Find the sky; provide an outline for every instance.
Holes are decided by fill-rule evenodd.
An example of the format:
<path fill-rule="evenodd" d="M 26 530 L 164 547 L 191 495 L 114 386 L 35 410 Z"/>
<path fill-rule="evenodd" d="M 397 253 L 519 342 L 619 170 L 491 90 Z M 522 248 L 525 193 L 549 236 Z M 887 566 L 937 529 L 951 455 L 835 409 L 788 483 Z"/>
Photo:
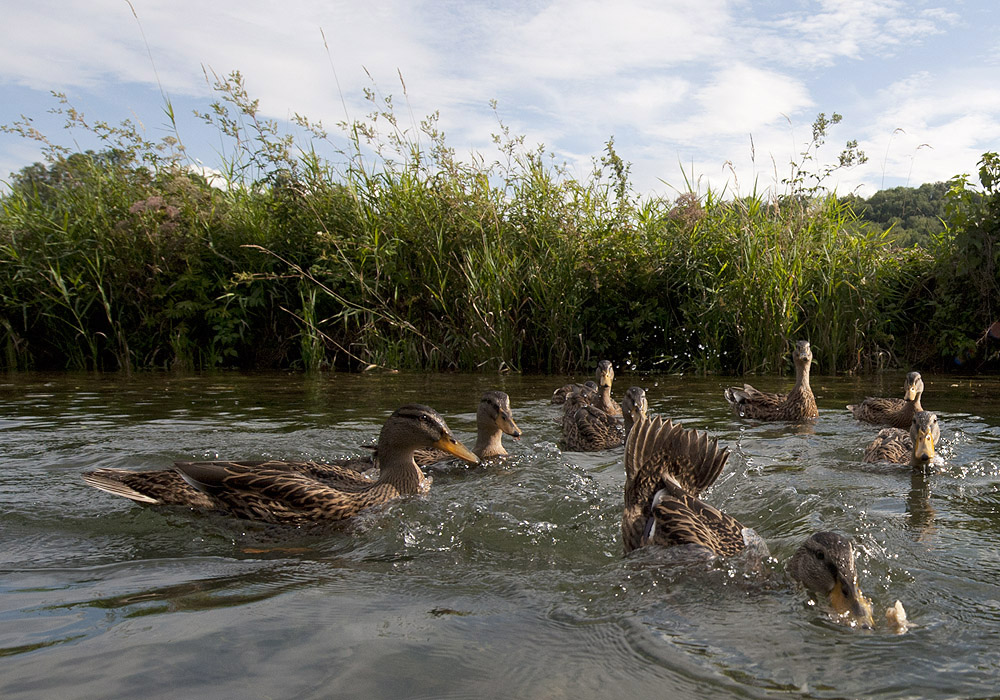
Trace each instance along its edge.
<path fill-rule="evenodd" d="M 223 147 L 218 132 L 193 116 L 216 100 L 209 77 L 239 70 L 263 114 L 284 122 L 297 113 L 324 123 L 336 146 L 338 121 L 361 119 L 368 111 L 365 88 L 393 98 L 403 127 L 414 131 L 419 120 L 436 112 L 448 143 L 460 157 L 500 158 L 491 139 L 502 123 L 532 148 L 541 145 L 575 177 L 586 178 L 611 137 L 619 156 L 631 164 L 631 184 L 644 195 L 673 197 L 689 187 L 733 194 L 785 189 L 781 183 L 811 138 L 811 125 L 819 112 L 843 114 L 814 161 L 817 167 L 834 162 L 847 141 L 855 138 L 869 160 L 863 165 L 835 172 L 826 183 L 831 189 L 868 196 L 881 188 L 941 181 L 963 173 L 975 174 L 983 152 L 1000 150 L 1000 11 L 995 0 L 620 0 L 402 0 L 265 2 L 258 0 L 90 0 L 84 2 L 4 0 L 0 37 L 0 124 L 12 124 L 23 115 L 52 140 L 79 149 L 96 147 L 87 134 L 64 130 L 61 119 L 49 113 L 57 90 L 90 121 L 134 119 L 152 141 L 171 134 L 164 105 L 172 105 L 187 155 L 199 166 L 218 168 Z M 0 180 L 42 157 L 37 142 L 0 133 Z"/>

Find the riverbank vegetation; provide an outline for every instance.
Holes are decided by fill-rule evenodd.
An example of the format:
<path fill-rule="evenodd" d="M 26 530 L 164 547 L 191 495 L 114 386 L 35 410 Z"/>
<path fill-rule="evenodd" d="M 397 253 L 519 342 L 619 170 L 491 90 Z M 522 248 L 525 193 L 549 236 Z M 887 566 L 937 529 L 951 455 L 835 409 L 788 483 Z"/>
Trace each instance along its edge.
<path fill-rule="evenodd" d="M 821 115 L 781 194 L 699 192 L 693 185 L 674 198 L 639 196 L 631 186 L 628 167 L 610 140 L 588 179 L 573 178 L 540 148 L 533 149 L 498 124 L 498 160 L 458 159 L 432 117 L 407 130 L 397 122 L 391 99 L 370 92 L 371 113 L 332 139 L 320 125 L 298 116 L 296 138 L 262 116 L 236 73 L 217 81 L 219 99 L 203 117 L 229 145 L 221 178 L 193 171 L 177 137 L 149 143 L 132 123 L 89 122 L 61 97 L 59 109 L 70 127 L 91 131 L 107 145 L 98 152 L 72 152 L 50 141 L 26 118 L 3 129 L 42 142 L 46 159 L 12 176 L 0 210 L 0 367 L 8 369 L 409 368 L 546 372 L 588 370 L 601 357 L 641 370 L 745 373 L 782 371 L 795 338 L 811 339 L 819 373 L 900 368 L 995 367 L 997 350 L 988 331 L 997 319 L 1000 218 L 1000 158 L 984 154 L 977 186 L 964 174 L 928 192 L 948 196 L 943 226 L 906 241 L 864 215 L 877 207 L 852 197 L 839 197 L 822 187 L 829 170 L 813 166 L 816 149 L 836 120 Z M 864 157 L 849 141 L 836 168 Z M 318 155 L 338 143 L 336 159 Z"/>

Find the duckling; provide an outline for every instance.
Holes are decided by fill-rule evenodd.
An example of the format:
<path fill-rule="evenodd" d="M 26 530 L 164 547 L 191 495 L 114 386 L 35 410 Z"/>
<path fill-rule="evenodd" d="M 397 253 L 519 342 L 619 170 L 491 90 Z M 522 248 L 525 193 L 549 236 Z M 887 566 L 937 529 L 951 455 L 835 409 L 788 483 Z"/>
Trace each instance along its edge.
<path fill-rule="evenodd" d="M 621 446 L 624 439 L 624 430 L 619 420 L 591 403 L 581 394 L 575 394 L 568 397 L 564 406 L 561 446 L 567 451 L 599 451 Z"/>
<path fill-rule="evenodd" d="M 506 434 L 516 439 L 520 439 L 521 433 L 512 416 L 509 396 L 504 391 L 490 390 L 483 394 L 477 410 L 477 439 L 472 451 L 482 460 L 507 456 L 508 452 L 502 444 L 502 434 Z M 420 467 L 429 466 L 453 458 L 452 454 L 439 449 L 424 450 L 420 449 L 415 452 L 415 461 Z"/>
<path fill-rule="evenodd" d="M 724 394 L 736 416 L 761 420 L 784 421 L 803 421 L 818 418 L 818 408 L 809 382 L 810 368 L 813 357 L 809 341 L 799 340 L 792 354 L 796 372 L 796 381 L 791 391 L 787 395 L 760 391 L 745 383 L 742 388 L 730 387 L 725 389 Z"/>
<path fill-rule="evenodd" d="M 904 430 L 909 428 L 912 418 L 915 413 L 923 410 L 921 404 L 921 396 L 924 389 L 922 378 L 919 372 L 914 371 L 908 374 L 904 383 L 904 395 L 903 399 L 895 398 L 868 397 L 859 404 L 846 406 L 857 420 L 870 423 L 885 425 Z"/>
<path fill-rule="evenodd" d="M 937 415 L 927 411 L 920 411 L 912 416 L 909 432 L 896 428 L 883 428 L 865 450 L 863 462 L 887 462 L 922 467 L 940 460 L 935 451 L 936 447 L 940 440 L 940 429 Z"/>
<path fill-rule="evenodd" d="M 178 462 L 173 466 L 181 481 L 166 476 L 169 471 L 135 472 L 113 469 L 101 469 L 83 474 L 84 481 L 96 488 L 143 503 L 162 505 L 182 505 L 270 523 L 297 525 L 316 522 L 332 522 L 352 517 L 364 509 L 427 490 L 430 483 L 413 459 L 415 450 L 434 446 L 472 463 L 478 463 L 478 457 L 454 438 L 441 416 L 431 408 L 418 404 L 408 404 L 398 409 L 386 420 L 379 437 L 379 478 L 372 482 L 351 469 L 312 462 L 284 462 L 275 460 L 263 462 Z"/>
<path fill-rule="evenodd" d="M 685 428 L 659 416 L 637 420 L 626 442 L 624 459 L 626 476 L 622 522 L 622 535 L 625 553 L 647 545 L 692 547 L 711 556 L 733 556 L 762 542 L 757 534 L 734 518 L 700 499 L 700 495 L 715 482 L 729 457 L 728 447 L 720 449 L 716 439 L 710 439 L 707 433 Z M 872 626 L 871 607 L 858 588 L 852 547 L 849 540 L 832 532 L 819 532 L 806 540 L 789 562 L 789 574 L 811 591 L 827 597 L 838 614 L 846 610 L 857 624 Z"/>

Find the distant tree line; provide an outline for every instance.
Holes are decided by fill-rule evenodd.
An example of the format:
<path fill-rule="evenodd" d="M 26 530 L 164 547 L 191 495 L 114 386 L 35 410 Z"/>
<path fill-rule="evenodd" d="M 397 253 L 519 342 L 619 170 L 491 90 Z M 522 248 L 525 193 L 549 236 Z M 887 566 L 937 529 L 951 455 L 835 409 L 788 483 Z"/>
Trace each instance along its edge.
<path fill-rule="evenodd" d="M 948 220 L 948 193 L 951 186 L 948 182 L 925 183 L 917 187 L 906 187 L 902 186 L 881 190 L 866 199 L 852 194 L 840 198 L 850 204 L 858 218 L 871 223 L 888 232 L 891 240 L 900 247 L 928 246 L 933 236 L 940 235 L 945 229 L 944 222 Z"/>

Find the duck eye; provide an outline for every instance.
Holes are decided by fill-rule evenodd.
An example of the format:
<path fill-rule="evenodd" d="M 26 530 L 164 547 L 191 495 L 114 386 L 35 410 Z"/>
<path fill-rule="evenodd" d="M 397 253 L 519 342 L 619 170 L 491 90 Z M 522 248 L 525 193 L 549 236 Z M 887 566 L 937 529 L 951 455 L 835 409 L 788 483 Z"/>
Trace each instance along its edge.
<path fill-rule="evenodd" d="M 825 558 L 824 552 L 820 551 L 816 551 L 816 556 L 818 560 L 823 561 Z"/>

